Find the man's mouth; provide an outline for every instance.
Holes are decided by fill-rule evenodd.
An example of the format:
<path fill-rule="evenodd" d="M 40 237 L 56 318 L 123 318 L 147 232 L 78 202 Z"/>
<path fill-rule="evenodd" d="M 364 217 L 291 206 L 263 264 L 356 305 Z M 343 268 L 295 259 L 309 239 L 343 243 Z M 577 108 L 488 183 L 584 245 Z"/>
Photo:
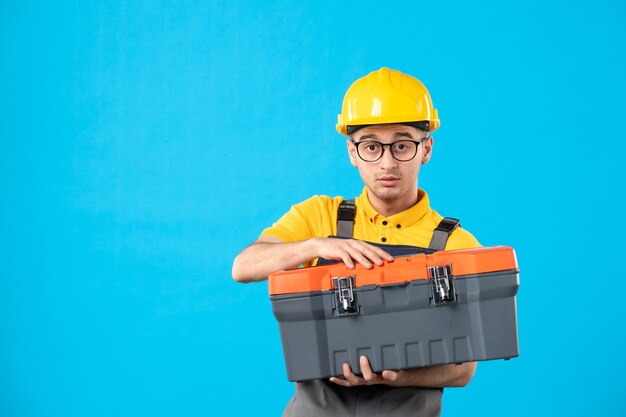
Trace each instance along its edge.
<path fill-rule="evenodd" d="M 399 178 L 394 176 L 384 176 L 379 178 L 378 178 L 377 182 L 382 185 L 387 187 L 394 186 L 399 180 Z"/>

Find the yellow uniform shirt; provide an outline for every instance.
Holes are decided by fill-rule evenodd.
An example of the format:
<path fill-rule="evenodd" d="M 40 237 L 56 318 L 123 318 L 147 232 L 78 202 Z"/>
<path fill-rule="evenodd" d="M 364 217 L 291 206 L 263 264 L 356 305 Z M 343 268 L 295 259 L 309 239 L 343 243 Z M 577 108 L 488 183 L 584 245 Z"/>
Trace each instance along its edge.
<path fill-rule="evenodd" d="M 355 239 L 385 244 L 418 246 L 426 248 L 429 244 L 435 229 L 443 217 L 431 209 L 427 193 L 422 190 L 418 190 L 418 201 L 415 205 L 404 211 L 389 217 L 382 216 L 372 206 L 369 200 L 367 187 L 364 187 L 362 194 L 355 199 L 356 213 L 353 235 Z M 325 237 L 337 235 L 337 210 L 339 205 L 344 199 L 340 197 L 318 196 L 316 195 L 301 203 L 295 205 L 281 218 L 272 226 L 264 230 L 260 236 L 271 235 L 279 238 L 284 242 L 291 242 L 300 241 L 315 237 Z M 445 250 L 464 249 L 482 247 L 473 235 L 464 229 L 459 227 L 450 234 Z"/>

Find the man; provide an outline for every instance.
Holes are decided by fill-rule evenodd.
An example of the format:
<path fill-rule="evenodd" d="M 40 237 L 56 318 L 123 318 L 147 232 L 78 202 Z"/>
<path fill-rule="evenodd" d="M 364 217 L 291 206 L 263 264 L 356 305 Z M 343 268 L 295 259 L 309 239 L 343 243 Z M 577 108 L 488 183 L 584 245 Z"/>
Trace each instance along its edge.
<path fill-rule="evenodd" d="M 369 269 L 399 253 L 397 245 L 412 245 L 414 253 L 481 247 L 470 233 L 459 227 L 448 228 L 446 233 L 434 232 L 447 222 L 430 207 L 427 194 L 418 188 L 418 175 L 421 166 L 430 160 L 433 149 L 433 138 L 429 135 L 438 128 L 440 123 L 428 91 L 419 80 L 395 70 L 381 68 L 356 81 L 345 94 L 337 130 L 348 138 L 346 144 L 351 164 L 357 168 L 365 186 L 361 195 L 354 200 L 355 216 L 344 239 L 328 238 L 345 232 L 345 226 L 339 226 L 338 212 L 343 199 L 339 197 L 315 196 L 295 206 L 271 227 L 263 231 L 260 238 L 237 256 L 233 265 L 233 278 L 240 282 L 263 281 L 271 272 L 316 264 L 319 260 L 343 262 L 350 269 L 357 263 Z M 285 410 L 284 416 L 360 416 L 391 415 L 436 416 L 440 414 L 442 387 L 467 386 L 475 371 L 476 364 L 446 365 L 374 373 L 364 355 L 360 359 L 361 375 L 354 374 L 348 364 L 344 364 L 342 377 L 296 383 L 296 394 Z"/>

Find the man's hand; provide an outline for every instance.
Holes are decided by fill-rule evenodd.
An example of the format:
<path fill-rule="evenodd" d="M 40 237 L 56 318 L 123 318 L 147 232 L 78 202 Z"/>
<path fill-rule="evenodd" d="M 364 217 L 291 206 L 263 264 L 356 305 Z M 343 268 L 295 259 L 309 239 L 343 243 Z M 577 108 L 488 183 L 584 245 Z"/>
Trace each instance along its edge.
<path fill-rule="evenodd" d="M 356 262 L 369 269 L 375 265 L 382 265 L 384 260 L 390 261 L 394 258 L 383 250 L 360 240 L 329 238 L 313 238 L 302 241 L 283 243 L 278 237 L 267 235 L 260 238 L 241 252 L 235 259 L 232 270 L 233 278 L 239 282 L 259 281 L 267 278 L 270 273 L 282 270 L 296 268 L 301 264 L 320 257 L 330 260 L 342 261 L 350 269 L 354 268 Z"/>
<path fill-rule="evenodd" d="M 348 363 L 343 363 L 343 377 L 331 377 L 329 381 L 345 387 L 351 387 L 361 385 L 367 385 L 384 384 L 392 386 L 401 386 L 406 385 L 404 378 L 404 370 L 395 371 L 385 370 L 379 374 L 373 372 L 369 364 L 367 357 L 361 355 L 360 360 L 360 366 L 362 373 L 362 378 L 356 375 L 352 372 Z"/>
<path fill-rule="evenodd" d="M 364 385 L 384 384 L 397 387 L 404 386 L 411 386 L 428 388 L 451 387 L 462 387 L 467 385 L 471 381 L 476 369 L 476 362 L 469 362 L 458 365 L 452 364 L 400 370 L 396 371 L 386 370 L 378 374 L 373 372 L 366 357 L 361 355 L 360 360 L 360 367 L 362 372 L 362 376 L 355 375 L 351 370 L 349 364 L 345 363 L 343 366 L 343 377 L 331 377 L 330 381 L 342 386 L 349 387 Z"/>
<path fill-rule="evenodd" d="M 329 260 L 333 260 L 342 261 L 348 268 L 353 269 L 355 265 L 355 261 L 366 268 L 372 268 L 374 264 L 379 266 L 383 264 L 383 260 L 391 261 L 394 258 L 389 254 L 380 248 L 359 240 L 351 239 L 323 238 L 315 238 L 311 240 L 314 247 L 314 252 L 320 257 Z"/>

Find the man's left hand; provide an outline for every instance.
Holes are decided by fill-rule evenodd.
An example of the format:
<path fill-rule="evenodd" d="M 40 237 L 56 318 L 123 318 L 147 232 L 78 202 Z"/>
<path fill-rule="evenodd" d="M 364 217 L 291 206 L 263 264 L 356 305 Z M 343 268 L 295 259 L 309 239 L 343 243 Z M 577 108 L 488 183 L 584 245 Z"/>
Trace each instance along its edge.
<path fill-rule="evenodd" d="M 404 372 L 401 370 L 395 371 L 385 370 L 381 373 L 376 373 L 372 371 L 367 357 L 361 355 L 360 360 L 360 367 L 362 372 L 362 376 L 355 375 L 352 371 L 348 363 L 343 363 L 343 377 L 331 377 L 329 381 L 345 387 L 351 387 L 361 385 L 367 385 L 384 384 L 392 386 L 402 386 L 404 381 L 403 380 Z"/>

